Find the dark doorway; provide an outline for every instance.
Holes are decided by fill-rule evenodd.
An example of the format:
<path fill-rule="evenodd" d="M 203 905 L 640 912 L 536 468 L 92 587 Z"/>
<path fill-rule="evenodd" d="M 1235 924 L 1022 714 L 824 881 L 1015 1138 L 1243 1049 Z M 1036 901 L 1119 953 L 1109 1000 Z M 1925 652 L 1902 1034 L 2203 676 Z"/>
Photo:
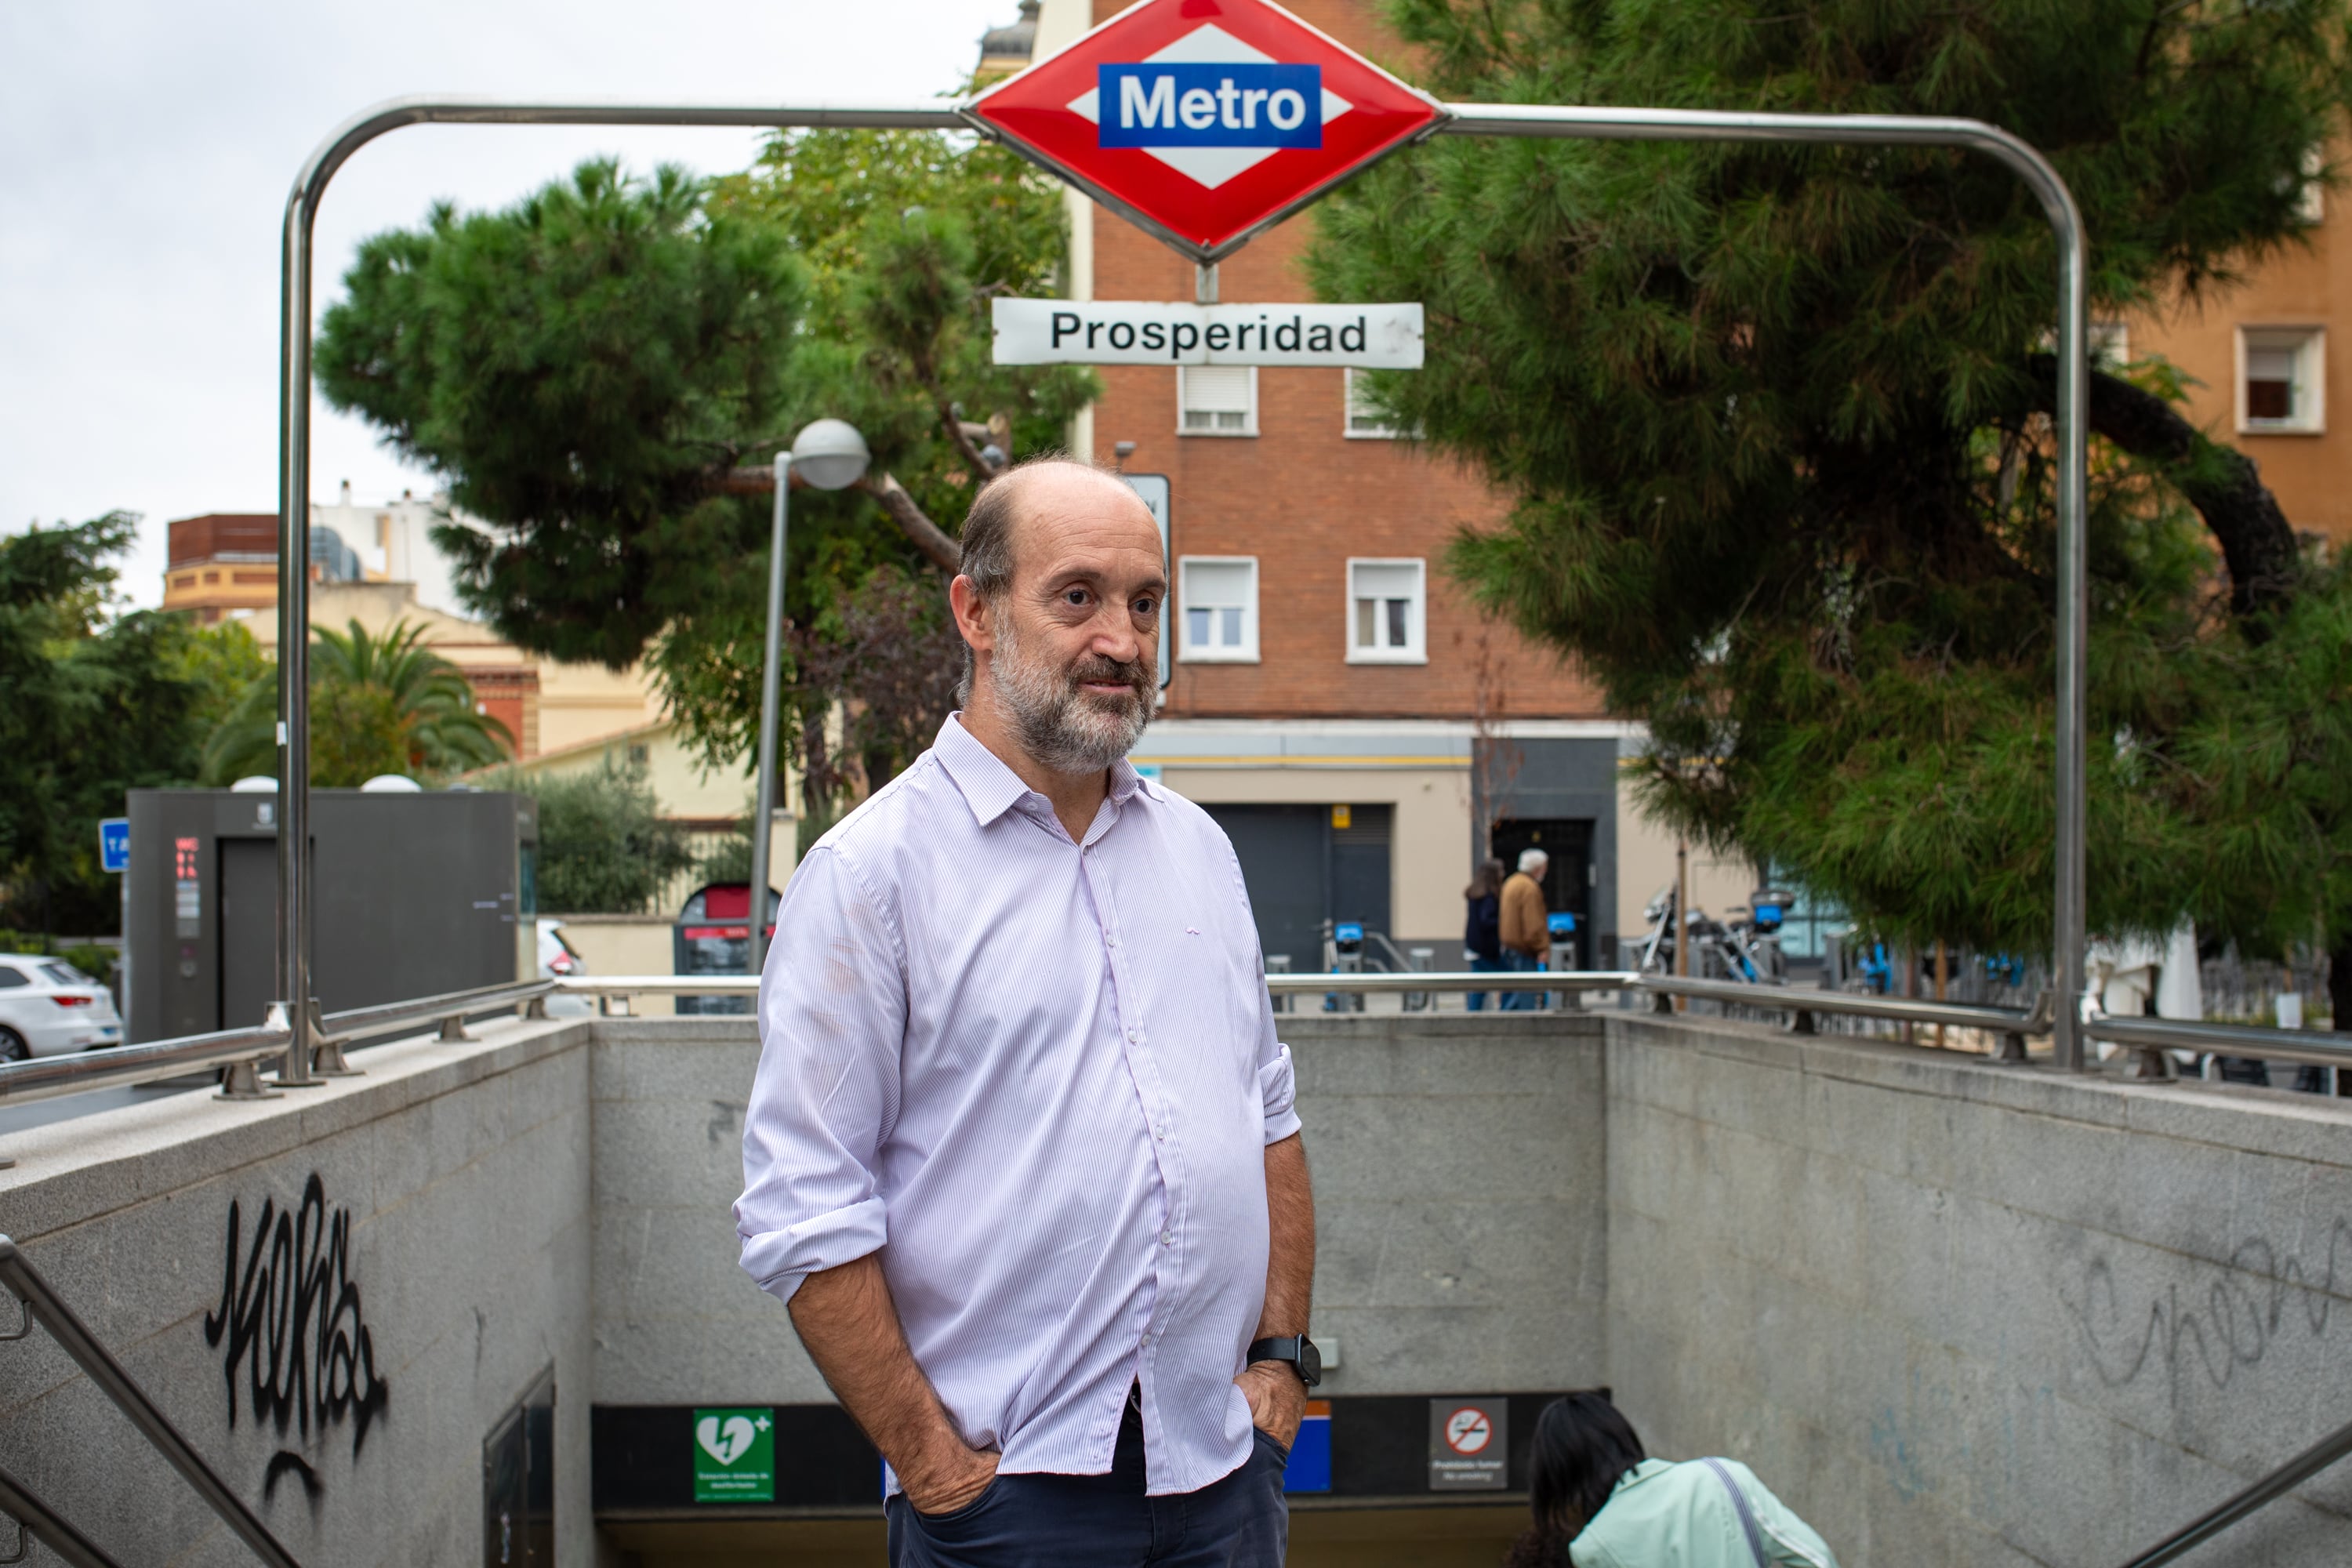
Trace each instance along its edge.
<path fill-rule="evenodd" d="M 1286 955 L 1295 973 L 1308 973 L 1321 968 L 1321 923 L 1325 916 L 1325 809 L 1318 805 L 1209 805 L 1204 808 L 1230 837 L 1244 874 L 1263 951 L 1269 959 Z"/>
<path fill-rule="evenodd" d="M 276 952 L 277 843 L 274 838 L 222 838 L 217 841 L 219 859 L 219 914 L 215 925 L 219 952 L 220 1014 L 210 1028 L 249 1028 L 262 1024 L 269 1002 L 277 999 Z"/>
<path fill-rule="evenodd" d="M 483 1446 L 484 1504 L 484 1563 L 487 1568 L 552 1568 L 554 1558 L 552 1426 L 555 1390 L 551 1367 L 541 1373 L 520 1402 L 492 1428 Z"/>
<path fill-rule="evenodd" d="M 1594 823 L 1590 819 L 1546 818 L 1502 818 L 1495 824 L 1490 837 L 1491 853 L 1504 862 L 1507 873 L 1516 870 L 1519 855 L 1528 847 L 1543 849 L 1550 860 L 1541 884 L 1548 912 L 1568 911 L 1576 917 L 1576 964 L 1587 970 L 1594 966 L 1591 913 Z"/>
<path fill-rule="evenodd" d="M 1203 806 L 1232 839 L 1248 891 L 1263 952 L 1270 958 L 1287 955 L 1293 973 L 1322 971 L 1325 922 L 1351 921 L 1390 935 L 1393 806 L 1379 804 L 1339 807 L 1306 805 L 1212 805 Z"/>
<path fill-rule="evenodd" d="M 1391 936 L 1391 910 L 1392 807 L 1384 804 L 1345 807 L 1346 826 L 1341 826 L 1342 808 L 1335 807 L 1327 815 L 1330 826 L 1330 893 L 1328 917 L 1337 921 L 1352 921 Z"/>

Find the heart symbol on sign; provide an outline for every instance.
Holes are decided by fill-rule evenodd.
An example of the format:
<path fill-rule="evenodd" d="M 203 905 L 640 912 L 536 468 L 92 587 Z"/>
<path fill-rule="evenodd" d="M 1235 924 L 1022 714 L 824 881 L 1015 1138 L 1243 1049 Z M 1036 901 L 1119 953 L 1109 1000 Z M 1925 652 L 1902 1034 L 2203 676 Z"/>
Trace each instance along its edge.
<path fill-rule="evenodd" d="M 722 1466 L 730 1466 L 751 1447 L 755 1439 L 755 1427 L 746 1416 L 735 1415 L 728 1418 L 723 1426 L 717 1416 L 705 1416 L 697 1424 L 696 1434 L 698 1444 Z"/>

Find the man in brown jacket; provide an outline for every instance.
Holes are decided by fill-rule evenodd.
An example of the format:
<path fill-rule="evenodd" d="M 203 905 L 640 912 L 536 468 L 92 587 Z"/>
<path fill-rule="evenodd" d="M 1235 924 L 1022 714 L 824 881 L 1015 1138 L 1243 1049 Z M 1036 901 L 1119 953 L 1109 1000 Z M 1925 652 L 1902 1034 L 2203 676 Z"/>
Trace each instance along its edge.
<path fill-rule="evenodd" d="M 1519 855 L 1517 872 L 1504 881 L 1499 899 L 1499 937 L 1505 972 L 1532 972 L 1541 970 L 1549 947 L 1548 911 L 1540 883 L 1548 867 L 1548 856 L 1541 849 L 1529 847 Z M 1539 1007 L 1544 994 L 1528 990 L 1505 993 L 1498 1005 L 1504 1010 L 1534 1010 Z"/>

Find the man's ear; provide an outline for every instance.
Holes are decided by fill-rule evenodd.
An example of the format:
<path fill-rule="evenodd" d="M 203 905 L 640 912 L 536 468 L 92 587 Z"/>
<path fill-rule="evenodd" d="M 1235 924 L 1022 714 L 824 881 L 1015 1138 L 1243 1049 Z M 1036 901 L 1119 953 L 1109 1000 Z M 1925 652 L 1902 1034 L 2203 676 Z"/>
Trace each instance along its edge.
<path fill-rule="evenodd" d="M 993 638 L 987 606 L 969 577 L 960 574 L 952 580 L 950 588 L 950 607 L 959 631 L 969 647 L 976 653 L 992 651 Z"/>

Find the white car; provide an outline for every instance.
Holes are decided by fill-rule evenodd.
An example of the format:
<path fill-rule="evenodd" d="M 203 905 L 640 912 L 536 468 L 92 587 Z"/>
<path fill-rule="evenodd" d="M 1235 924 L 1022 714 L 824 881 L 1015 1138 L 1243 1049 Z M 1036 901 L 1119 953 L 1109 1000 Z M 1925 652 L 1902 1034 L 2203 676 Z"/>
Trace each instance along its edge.
<path fill-rule="evenodd" d="M 546 979 L 571 978 L 586 974 L 588 966 L 562 934 L 562 921 L 543 917 L 537 920 L 537 942 L 540 976 Z M 561 994 L 545 998 L 547 1011 L 550 1016 L 591 1016 L 596 1011 L 593 1000 L 586 996 Z"/>
<path fill-rule="evenodd" d="M 41 955 L 0 952 L 0 1063 L 121 1044 L 123 1027 L 107 989 L 61 960 Z"/>
<path fill-rule="evenodd" d="M 540 918 L 537 922 L 538 962 L 542 978 L 567 978 L 584 974 L 587 967 L 562 933 L 562 921 L 551 918 Z"/>

